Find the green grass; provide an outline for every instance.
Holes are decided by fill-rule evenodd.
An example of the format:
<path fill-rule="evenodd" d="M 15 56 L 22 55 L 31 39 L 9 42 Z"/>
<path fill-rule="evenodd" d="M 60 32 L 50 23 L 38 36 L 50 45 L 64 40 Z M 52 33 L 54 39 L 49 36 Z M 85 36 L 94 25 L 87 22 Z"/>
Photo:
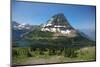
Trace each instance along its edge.
<path fill-rule="evenodd" d="M 96 60 L 96 53 L 95 49 L 96 51 L 95 47 L 86 47 L 84 48 L 83 48 L 79 50 L 78 51 L 78 58 L 85 60 Z"/>
<path fill-rule="evenodd" d="M 58 63 L 61 62 L 59 63 L 68 62 L 83 61 L 88 61 L 95 60 L 96 59 L 95 52 L 95 47 L 83 47 L 85 48 L 77 49 L 72 48 L 70 49 L 71 48 L 66 48 L 65 50 L 65 48 L 60 52 L 59 50 L 57 51 L 58 50 L 54 51 L 50 51 L 50 49 L 46 48 L 47 49 L 43 49 L 35 48 L 37 49 L 31 48 L 13 48 L 13 64 L 27 64 L 25 63 L 31 64 L 31 61 L 36 62 L 36 64 L 42 63 L 41 59 L 42 61 L 43 59 L 45 63 L 52 63 L 50 62 L 54 63 Z"/>

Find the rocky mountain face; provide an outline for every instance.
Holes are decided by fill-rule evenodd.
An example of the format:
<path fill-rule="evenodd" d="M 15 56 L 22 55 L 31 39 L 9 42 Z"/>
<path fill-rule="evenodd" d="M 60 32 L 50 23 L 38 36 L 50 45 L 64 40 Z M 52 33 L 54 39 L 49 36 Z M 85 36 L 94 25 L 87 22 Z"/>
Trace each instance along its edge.
<path fill-rule="evenodd" d="M 46 31 L 53 32 L 56 34 L 53 36 L 62 36 L 73 37 L 78 36 L 78 32 L 71 26 L 66 18 L 63 13 L 58 13 L 60 14 L 57 14 L 51 17 L 47 22 L 47 23 L 42 25 L 41 28 L 42 26 L 41 31 Z"/>

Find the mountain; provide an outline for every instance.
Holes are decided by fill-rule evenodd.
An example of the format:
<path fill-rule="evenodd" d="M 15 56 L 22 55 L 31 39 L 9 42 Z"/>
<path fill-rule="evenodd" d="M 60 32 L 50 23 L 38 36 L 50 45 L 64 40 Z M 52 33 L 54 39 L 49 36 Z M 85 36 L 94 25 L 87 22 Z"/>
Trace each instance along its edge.
<path fill-rule="evenodd" d="M 32 29 L 33 26 L 28 24 L 20 24 L 14 21 L 12 23 L 13 29 L 22 30 L 28 30 Z"/>
<path fill-rule="evenodd" d="M 13 33 L 12 34 L 13 40 L 19 40 L 20 39 L 25 35 L 32 31 L 39 26 L 35 25 L 31 25 L 27 24 L 20 24 L 17 22 L 16 21 L 12 21 L 12 31 Z"/>
<path fill-rule="evenodd" d="M 41 31 L 45 31 L 54 32 L 56 36 L 61 36 L 74 37 L 78 36 L 78 34 L 77 30 L 76 30 L 71 26 L 66 18 L 63 13 L 59 13 L 55 15 L 50 18 L 47 22 L 47 23 L 42 25 L 41 28 L 42 26 Z"/>
<path fill-rule="evenodd" d="M 12 26 L 15 27 L 19 25 L 21 25 L 15 21 L 12 21 Z"/>
<path fill-rule="evenodd" d="M 95 41 L 96 40 L 95 36 L 96 38 L 96 34 L 94 29 L 80 29 L 79 32 L 82 32 L 80 34 L 89 39 Z M 85 35 L 84 36 L 84 34 L 85 34 Z"/>

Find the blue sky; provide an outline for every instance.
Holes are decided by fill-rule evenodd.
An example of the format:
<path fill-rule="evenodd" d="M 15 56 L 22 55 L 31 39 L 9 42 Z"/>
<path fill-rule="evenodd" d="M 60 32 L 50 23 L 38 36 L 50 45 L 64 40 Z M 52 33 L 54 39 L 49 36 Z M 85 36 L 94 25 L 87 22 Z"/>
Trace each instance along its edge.
<path fill-rule="evenodd" d="M 17 22 L 20 23 L 24 23 L 28 24 L 37 25 L 44 23 L 48 22 L 46 21 L 48 20 L 54 15 L 58 13 L 64 13 L 65 16 L 69 22 L 74 28 L 79 29 L 95 29 L 95 6 L 83 6 L 75 5 L 71 5 L 65 4 L 67 5 L 53 4 L 46 4 L 42 3 L 26 2 L 13 2 L 12 5 L 12 20 Z"/>

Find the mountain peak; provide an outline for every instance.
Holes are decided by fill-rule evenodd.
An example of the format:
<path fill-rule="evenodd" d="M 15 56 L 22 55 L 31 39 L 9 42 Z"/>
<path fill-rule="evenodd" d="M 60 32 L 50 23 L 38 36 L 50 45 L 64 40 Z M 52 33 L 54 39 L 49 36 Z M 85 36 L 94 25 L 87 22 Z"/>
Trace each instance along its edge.
<path fill-rule="evenodd" d="M 53 16 L 64 16 L 64 14 L 62 13 L 58 13 Z"/>
<path fill-rule="evenodd" d="M 50 25 L 52 26 L 57 25 L 60 26 L 58 25 L 62 26 L 65 26 L 67 28 L 72 28 L 72 26 L 71 26 L 66 18 L 63 13 L 59 13 L 54 15 L 48 20 L 46 25 L 49 26 L 47 25 L 51 26 Z"/>
<path fill-rule="evenodd" d="M 45 23 L 41 30 L 42 31 L 47 31 L 57 33 L 59 32 L 60 36 L 68 36 L 72 37 L 73 35 L 76 36 L 77 34 L 75 33 L 77 33 L 75 29 L 71 26 L 66 18 L 63 13 L 59 13 L 54 15 L 47 21 L 46 25 Z M 58 36 L 59 36 L 59 35 L 58 34 Z"/>

